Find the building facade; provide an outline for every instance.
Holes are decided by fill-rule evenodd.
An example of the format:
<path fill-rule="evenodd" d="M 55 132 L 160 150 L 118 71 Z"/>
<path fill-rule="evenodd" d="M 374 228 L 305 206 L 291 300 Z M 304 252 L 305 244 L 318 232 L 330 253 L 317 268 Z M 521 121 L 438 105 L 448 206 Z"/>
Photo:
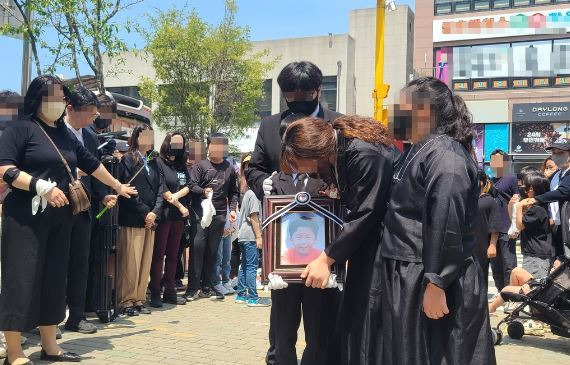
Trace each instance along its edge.
<path fill-rule="evenodd" d="M 324 76 L 321 102 L 327 108 L 347 114 L 373 115 L 373 105 L 372 92 L 374 88 L 375 71 L 376 27 L 376 8 L 352 10 L 349 15 L 349 33 L 345 34 L 260 41 L 253 42 L 253 51 L 269 50 L 268 60 L 278 59 L 273 68 L 267 73 L 264 85 L 264 98 L 259 101 L 257 113 L 260 118 L 283 111 L 287 107 L 277 83 L 277 76 L 284 66 L 293 61 L 306 60 L 314 62 L 322 71 Z M 393 12 L 386 12 L 385 39 L 384 82 L 390 85 L 390 91 L 385 104 L 391 104 L 409 78 L 413 70 L 412 61 L 413 49 L 414 14 L 408 6 L 401 5 Z M 150 60 L 136 53 L 128 53 L 124 65 L 119 66 L 126 71 L 105 79 L 108 90 L 139 98 L 138 85 L 142 76 L 153 77 L 154 73 Z M 259 120 L 243 139 L 234 142 L 241 151 L 253 151 Z M 106 65 L 113 67 L 112 61 L 107 61 Z"/>
<path fill-rule="evenodd" d="M 416 5 L 414 64 L 414 76 L 432 75 L 442 80 L 465 99 L 474 119 L 477 138 L 476 147 L 479 159 L 488 161 L 490 152 L 496 148 L 510 152 L 516 169 L 523 165 L 541 162 L 547 154 L 543 148 L 559 137 L 569 137 L 570 75 L 570 3 L 557 0 L 417 0 Z"/>

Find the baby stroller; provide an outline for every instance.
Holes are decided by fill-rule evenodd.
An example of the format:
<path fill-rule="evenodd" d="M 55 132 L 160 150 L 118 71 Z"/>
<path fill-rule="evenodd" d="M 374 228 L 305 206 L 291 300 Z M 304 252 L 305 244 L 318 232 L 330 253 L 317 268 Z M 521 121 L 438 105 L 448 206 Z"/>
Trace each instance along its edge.
<path fill-rule="evenodd" d="M 518 306 L 492 330 L 495 345 L 500 345 L 503 336 L 500 328 L 503 324 L 507 324 L 507 332 L 509 336 L 514 339 L 521 339 L 524 335 L 524 327 L 522 321 L 527 319 L 540 321 L 546 324 L 550 325 L 552 333 L 559 336 L 570 338 L 570 259 L 566 258 L 562 260 L 561 265 L 548 276 L 539 280 L 533 280 L 529 283 L 532 289 L 528 294 L 508 293 L 501 293 L 503 300 L 513 302 L 521 302 Z"/>

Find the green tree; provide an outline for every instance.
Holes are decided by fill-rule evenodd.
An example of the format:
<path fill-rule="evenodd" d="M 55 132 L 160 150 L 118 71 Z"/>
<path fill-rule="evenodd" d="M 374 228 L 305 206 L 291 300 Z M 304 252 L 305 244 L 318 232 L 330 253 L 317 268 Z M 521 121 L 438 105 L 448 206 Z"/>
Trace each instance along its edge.
<path fill-rule="evenodd" d="M 114 64 L 121 64 L 121 55 L 129 49 L 118 33 L 122 30 L 130 31 L 130 21 L 121 24 L 115 21 L 117 14 L 144 0 L 14 0 L 19 14 L 23 21 L 21 25 L 17 26 L 6 24 L 0 27 L 0 34 L 13 35 L 21 34 L 25 38 L 29 39 L 38 75 L 42 73 L 55 73 L 57 67 L 72 67 L 77 78 L 81 77 L 79 64 L 86 63 L 97 79 L 99 92 L 104 92 L 103 54 L 110 58 L 116 57 Z M 45 49 L 52 57 L 47 63 L 47 67 L 42 68 L 38 54 L 38 49 Z M 49 32 L 56 32 L 58 39 L 52 44 L 48 43 L 44 34 Z M 28 18 L 26 10 L 33 14 L 32 19 Z"/>
<path fill-rule="evenodd" d="M 152 18 L 150 30 L 142 33 L 148 42 L 145 50 L 152 60 L 152 64 L 156 72 L 156 79 L 142 78 L 140 85 L 141 95 L 157 104 L 152 118 L 161 128 L 170 131 L 178 129 L 187 133 L 189 137 L 202 140 L 211 132 L 223 132 L 232 137 L 237 137 L 256 120 L 256 103 L 263 95 L 262 87 L 265 75 L 274 63 L 261 61 L 269 55 L 267 51 L 253 53 L 248 28 L 237 25 L 235 19 L 237 8 L 233 0 L 227 0 L 225 14 L 220 24 L 213 26 L 206 23 L 193 11 L 189 13 L 173 9 Z"/>

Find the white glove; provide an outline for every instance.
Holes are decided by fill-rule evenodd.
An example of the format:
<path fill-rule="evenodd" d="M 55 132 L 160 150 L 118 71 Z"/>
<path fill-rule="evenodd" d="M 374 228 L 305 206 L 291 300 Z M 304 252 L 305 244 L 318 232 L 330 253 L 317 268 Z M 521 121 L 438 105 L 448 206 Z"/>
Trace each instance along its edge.
<path fill-rule="evenodd" d="M 207 198 L 202 201 L 201 204 L 203 212 L 203 215 L 200 224 L 203 230 L 204 229 L 208 227 L 209 227 L 212 221 L 212 217 L 214 216 L 216 211 L 213 205 L 212 200 L 213 192 L 209 192 Z"/>
<path fill-rule="evenodd" d="M 36 190 L 37 194 L 32 200 L 32 215 L 36 215 L 38 211 L 40 206 L 42 207 L 41 213 L 46 209 L 48 202 L 44 197 L 47 194 L 57 185 L 56 183 L 51 181 L 51 179 L 45 180 L 39 179 L 36 183 Z"/>
<path fill-rule="evenodd" d="M 275 170 L 269 177 L 263 180 L 263 187 L 264 195 L 267 196 L 271 195 L 273 188 L 273 182 L 271 178 L 272 177 L 278 173 Z"/>
<path fill-rule="evenodd" d="M 276 290 L 283 289 L 288 287 L 288 283 L 285 282 L 281 276 L 271 273 L 268 275 L 269 285 L 268 283 L 268 288 L 272 290 Z"/>

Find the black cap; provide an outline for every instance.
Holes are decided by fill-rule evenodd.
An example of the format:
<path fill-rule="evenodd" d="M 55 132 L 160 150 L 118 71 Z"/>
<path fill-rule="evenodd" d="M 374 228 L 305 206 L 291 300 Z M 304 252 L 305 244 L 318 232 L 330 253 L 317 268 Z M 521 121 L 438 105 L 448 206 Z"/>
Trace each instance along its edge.
<path fill-rule="evenodd" d="M 565 138 L 559 138 L 553 143 L 547 147 L 546 148 L 547 151 L 552 149 L 555 148 L 566 151 L 570 151 L 570 140 L 569 140 Z"/>

